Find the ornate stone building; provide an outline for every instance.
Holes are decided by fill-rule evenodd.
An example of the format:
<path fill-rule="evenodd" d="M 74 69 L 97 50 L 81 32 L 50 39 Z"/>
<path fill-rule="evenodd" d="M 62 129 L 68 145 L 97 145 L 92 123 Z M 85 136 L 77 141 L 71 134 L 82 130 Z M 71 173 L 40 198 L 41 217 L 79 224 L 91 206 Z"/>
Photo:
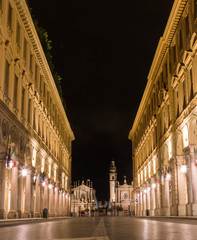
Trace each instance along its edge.
<path fill-rule="evenodd" d="M 88 180 L 86 181 L 86 185 L 83 179 L 80 185 L 79 181 L 74 183 L 74 187 L 72 188 L 71 203 L 71 212 L 73 215 L 74 216 L 79 216 L 83 213 L 88 210 L 87 214 L 90 216 L 91 216 L 91 210 L 95 210 L 96 204 L 96 192 L 94 188 L 93 190 L 93 183 Z"/>
<path fill-rule="evenodd" d="M 25 0 L 0 0 L 0 218 L 41 217 L 43 208 L 47 208 L 50 216 L 69 215 L 70 203 L 69 195 L 71 184 L 71 142 L 75 139 L 69 123 L 40 42 Z"/>
<path fill-rule="evenodd" d="M 197 215 L 197 105 L 197 33 L 197 0 L 175 0 L 164 33 L 159 42 L 148 77 L 147 83 L 136 117 L 129 135 L 132 142 L 134 183 L 136 197 L 136 215 L 167 215 Z"/>
<path fill-rule="evenodd" d="M 117 215 L 117 209 L 122 208 L 124 212 L 125 215 L 131 215 L 131 213 L 134 209 L 133 187 L 132 183 L 131 185 L 127 184 L 126 176 L 124 176 L 124 182 L 121 186 L 117 180 L 117 170 L 114 161 L 111 161 L 111 164 L 109 172 L 110 192 L 110 196 L 109 207 L 113 209 L 114 215 Z"/>

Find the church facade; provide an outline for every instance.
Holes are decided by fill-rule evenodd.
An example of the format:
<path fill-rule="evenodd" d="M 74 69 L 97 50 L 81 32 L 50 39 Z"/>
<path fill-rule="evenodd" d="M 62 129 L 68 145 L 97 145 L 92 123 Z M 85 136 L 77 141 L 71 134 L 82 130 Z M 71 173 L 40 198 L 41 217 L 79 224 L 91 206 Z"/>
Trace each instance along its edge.
<path fill-rule="evenodd" d="M 1 0 L 0 3 L 0 218 L 21 218 L 38 217 L 42 216 L 44 208 L 48 209 L 49 216 L 61 216 L 70 214 L 71 165 L 71 144 L 74 139 L 74 135 L 71 128 L 64 109 L 53 78 L 25 0 Z"/>
<path fill-rule="evenodd" d="M 197 0 L 175 0 L 163 35 L 160 40 L 156 51 L 148 77 L 147 83 L 136 117 L 128 138 L 132 140 L 133 166 L 134 186 L 136 203 L 135 208 L 136 215 L 141 216 L 149 214 L 153 216 L 161 216 L 180 215 L 197 216 L 197 33 Z"/>
<path fill-rule="evenodd" d="M 124 178 L 124 182 L 121 186 L 117 180 L 117 170 L 114 161 L 111 161 L 111 165 L 109 171 L 110 194 L 110 196 L 109 207 L 113 210 L 113 215 L 117 215 L 121 212 L 125 215 L 129 216 L 129 215 L 133 214 L 134 208 L 134 199 L 133 188 L 133 184 L 129 185 L 128 183 L 127 185 L 126 175 Z"/>
<path fill-rule="evenodd" d="M 86 212 L 86 215 L 91 216 L 91 211 L 94 211 L 96 206 L 96 192 L 94 188 L 93 190 L 93 183 L 89 180 L 86 181 L 86 185 L 84 180 L 82 180 L 81 184 L 80 181 L 74 183 L 74 187 L 71 190 L 72 194 L 71 195 L 71 214 L 74 216 L 81 216 L 85 214 Z"/>

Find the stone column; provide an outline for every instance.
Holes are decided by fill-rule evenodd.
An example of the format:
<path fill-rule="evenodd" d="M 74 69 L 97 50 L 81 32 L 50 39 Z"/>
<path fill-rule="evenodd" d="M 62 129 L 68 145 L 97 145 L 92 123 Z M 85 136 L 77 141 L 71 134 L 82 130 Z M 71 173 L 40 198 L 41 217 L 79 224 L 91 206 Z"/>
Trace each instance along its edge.
<path fill-rule="evenodd" d="M 170 164 L 171 170 L 172 168 L 172 173 L 171 188 L 172 202 L 171 211 L 171 215 L 176 216 L 178 215 L 178 176 L 177 163 L 177 159 L 175 158 L 171 158 L 169 162 Z"/>
<path fill-rule="evenodd" d="M 142 187 L 140 190 L 140 202 L 139 200 L 140 204 L 140 208 L 139 211 L 140 209 L 139 215 L 142 216 L 143 214 L 143 196 Z"/>
<path fill-rule="evenodd" d="M 45 184 L 44 188 L 43 186 L 44 191 L 43 198 L 43 209 L 46 208 L 48 208 L 48 203 L 47 205 L 48 201 L 48 186 Z"/>
<path fill-rule="evenodd" d="M 49 191 L 49 215 L 50 217 L 54 216 L 54 191 L 52 187 Z"/>
<path fill-rule="evenodd" d="M 29 170 L 28 169 L 26 178 L 25 191 L 25 206 L 23 216 L 25 218 L 30 218 L 31 214 L 30 212 L 31 210 L 31 188 L 32 183 L 31 170 Z"/>
<path fill-rule="evenodd" d="M 0 219 L 4 219 L 5 217 L 5 210 L 4 206 L 5 200 L 5 180 L 6 164 L 6 154 L 4 153 L 0 153 Z"/>
<path fill-rule="evenodd" d="M 155 215 L 157 216 L 161 216 L 161 187 L 159 182 L 157 182 L 156 185 L 156 204 Z"/>
<path fill-rule="evenodd" d="M 153 184 L 155 184 L 156 187 L 156 185 L 154 181 L 154 180 L 153 178 L 151 182 L 152 186 L 151 184 L 150 197 L 150 215 L 153 216 L 155 215 L 155 187 L 153 187 Z"/>
<path fill-rule="evenodd" d="M 58 216 L 59 214 L 59 191 L 57 187 L 56 186 L 55 197 L 55 216 Z"/>
<path fill-rule="evenodd" d="M 22 201 L 23 185 L 23 179 L 21 171 L 22 167 L 20 164 L 18 167 L 18 173 L 19 171 L 18 176 L 18 199 L 17 206 L 18 218 L 22 218 Z"/>
<path fill-rule="evenodd" d="M 164 216 L 170 216 L 170 211 L 169 196 L 169 181 L 167 178 L 165 181 L 165 185 L 163 186 L 164 194 L 162 197 L 164 198 L 163 213 Z"/>
<path fill-rule="evenodd" d="M 186 214 L 186 208 L 187 198 L 186 200 L 187 194 L 186 177 L 181 171 L 181 166 L 184 162 L 183 163 L 183 158 L 184 157 L 180 156 L 175 157 L 177 158 L 178 181 L 178 194 L 179 198 L 178 213 L 179 216 L 185 216 Z"/>
<path fill-rule="evenodd" d="M 190 199 L 193 198 L 191 209 L 191 215 L 196 216 L 197 216 L 197 168 L 196 164 L 197 159 L 195 159 L 194 148 L 195 147 L 190 147 L 190 151 L 191 165 L 191 174 L 187 176 L 191 178 L 187 179 L 190 181 L 189 184 L 189 193 L 190 193 L 188 197 L 189 197 L 189 202 L 190 204 Z M 189 157 L 190 156 L 186 156 L 187 162 Z"/>
<path fill-rule="evenodd" d="M 11 193 L 10 206 L 10 210 L 7 216 L 8 219 L 13 219 L 18 218 L 17 205 L 18 189 L 18 163 L 15 163 L 13 166 L 11 172 L 12 170 L 11 181 Z"/>
<path fill-rule="evenodd" d="M 40 205 L 41 199 L 40 201 L 41 191 L 41 187 L 39 183 L 38 184 L 38 180 L 36 183 L 36 187 L 35 192 L 36 190 L 35 197 L 35 210 L 34 217 L 39 218 L 37 217 L 41 217 L 41 212 Z"/>
<path fill-rule="evenodd" d="M 58 192 L 59 198 L 59 216 L 63 215 L 62 214 L 62 192 Z"/>
<path fill-rule="evenodd" d="M 62 215 L 65 216 L 65 211 L 66 207 L 65 204 L 65 193 L 63 193 L 62 196 Z"/>

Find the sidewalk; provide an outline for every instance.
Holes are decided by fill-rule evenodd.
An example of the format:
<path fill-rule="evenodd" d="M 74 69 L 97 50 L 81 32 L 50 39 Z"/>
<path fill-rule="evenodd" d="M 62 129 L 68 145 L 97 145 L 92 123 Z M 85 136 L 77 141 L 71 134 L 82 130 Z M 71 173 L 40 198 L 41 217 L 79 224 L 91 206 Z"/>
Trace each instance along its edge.
<path fill-rule="evenodd" d="M 197 220 L 197 216 L 136 216 L 136 218 L 140 218 L 153 219 L 174 219 L 178 220 L 182 219 L 189 220 Z"/>
<path fill-rule="evenodd" d="M 51 221 L 55 221 L 67 219 L 71 219 L 73 217 L 66 216 L 68 217 L 57 217 L 41 218 L 26 218 L 10 219 L 0 219 L 0 227 L 11 226 L 23 224 L 33 223 L 42 222 Z"/>

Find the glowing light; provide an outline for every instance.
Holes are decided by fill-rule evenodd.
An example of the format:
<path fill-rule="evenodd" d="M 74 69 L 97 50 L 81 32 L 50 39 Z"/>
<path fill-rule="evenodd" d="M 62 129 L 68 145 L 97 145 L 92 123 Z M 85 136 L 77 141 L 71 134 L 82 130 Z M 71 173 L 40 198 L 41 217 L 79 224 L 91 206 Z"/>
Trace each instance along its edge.
<path fill-rule="evenodd" d="M 42 184 L 43 188 L 45 186 L 45 182 L 43 182 Z"/>
<path fill-rule="evenodd" d="M 156 188 L 156 184 L 154 182 L 152 185 L 153 190 L 154 189 Z"/>
<path fill-rule="evenodd" d="M 147 190 L 150 191 L 150 187 L 148 187 Z"/>
<path fill-rule="evenodd" d="M 167 180 L 170 180 L 171 179 L 171 175 L 169 174 L 167 174 L 166 177 Z"/>
<path fill-rule="evenodd" d="M 144 191 L 144 194 L 148 193 L 147 192 L 146 188 Z"/>
<path fill-rule="evenodd" d="M 10 166 L 9 164 L 10 170 L 13 166 L 13 161 L 10 161 Z"/>
<path fill-rule="evenodd" d="M 36 182 L 37 178 L 37 176 L 34 176 L 33 179 L 34 182 Z"/>
<path fill-rule="evenodd" d="M 52 184 L 49 184 L 48 188 L 51 190 L 52 188 Z"/>
<path fill-rule="evenodd" d="M 187 172 L 187 168 L 186 165 L 182 165 L 181 168 L 181 172 L 185 174 Z"/>
<path fill-rule="evenodd" d="M 187 147 L 188 145 L 188 132 L 187 125 L 185 125 L 183 129 L 183 135 L 184 147 Z"/>
<path fill-rule="evenodd" d="M 23 168 L 22 171 L 22 176 L 25 177 L 27 176 L 27 169 Z"/>

